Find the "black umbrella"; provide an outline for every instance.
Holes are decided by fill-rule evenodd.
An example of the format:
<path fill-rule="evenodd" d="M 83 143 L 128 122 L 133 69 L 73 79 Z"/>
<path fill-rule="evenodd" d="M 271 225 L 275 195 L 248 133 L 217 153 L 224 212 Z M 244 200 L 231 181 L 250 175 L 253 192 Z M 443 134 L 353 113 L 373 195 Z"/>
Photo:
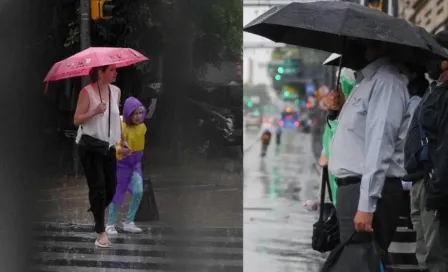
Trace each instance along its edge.
<path fill-rule="evenodd" d="M 353 42 L 358 43 L 364 41 L 382 41 L 390 44 L 395 56 L 404 59 L 420 57 L 424 59 L 433 58 L 448 58 L 448 54 L 436 43 L 432 37 L 422 37 L 411 24 L 402 19 L 396 18 L 382 12 L 354 3 L 342 1 L 320 1 L 309 3 L 292 3 L 282 8 L 276 7 L 264 13 L 245 27 L 244 31 L 265 37 L 273 41 L 312 48 L 329 52 L 342 53 L 347 53 L 347 43 Z"/>
<path fill-rule="evenodd" d="M 443 42 L 437 40 L 437 37 L 434 37 L 430 34 L 423 28 L 419 26 L 413 26 L 416 31 L 431 49 L 434 52 L 438 52 L 437 55 L 443 54 L 444 49 L 440 43 L 444 42 L 442 41 Z M 342 55 L 336 54 L 331 54 L 323 63 L 323 65 L 334 66 L 339 66 L 341 61 L 340 56 Z M 351 59 L 343 58 L 341 67 L 351 68 L 354 69 L 356 64 L 351 63 L 350 60 Z M 420 67 L 424 70 L 426 70 L 425 63 L 421 63 Z"/>

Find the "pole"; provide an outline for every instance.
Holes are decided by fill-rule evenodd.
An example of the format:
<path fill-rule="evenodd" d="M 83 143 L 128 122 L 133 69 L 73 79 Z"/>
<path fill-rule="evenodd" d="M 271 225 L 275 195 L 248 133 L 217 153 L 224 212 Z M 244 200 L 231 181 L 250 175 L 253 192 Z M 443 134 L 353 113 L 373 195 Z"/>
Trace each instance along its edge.
<path fill-rule="evenodd" d="M 80 0 L 80 51 L 89 48 L 91 45 L 90 22 L 90 0 Z M 79 156 L 77 146 L 73 141 L 73 159 L 75 176 L 78 176 L 80 174 L 78 165 L 79 161 Z M 81 82 L 83 87 L 89 84 L 89 80 L 88 77 L 82 77 Z"/>
<path fill-rule="evenodd" d="M 80 49 L 81 51 L 90 47 L 91 45 L 90 23 L 90 0 L 80 0 L 80 43 L 81 47 Z M 82 80 L 82 86 L 86 86 L 89 82 L 87 77 L 83 77 Z"/>

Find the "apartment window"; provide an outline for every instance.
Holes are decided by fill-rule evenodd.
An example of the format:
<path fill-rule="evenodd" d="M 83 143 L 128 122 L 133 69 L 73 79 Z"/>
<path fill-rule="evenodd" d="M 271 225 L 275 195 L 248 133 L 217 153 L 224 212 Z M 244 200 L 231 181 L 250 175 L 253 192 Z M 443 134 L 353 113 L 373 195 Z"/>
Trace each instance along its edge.
<path fill-rule="evenodd" d="M 439 15 L 443 12 L 444 8 L 443 6 L 441 7 L 437 10 L 436 15 Z"/>
<path fill-rule="evenodd" d="M 426 18 L 430 16 L 432 12 L 432 10 L 430 9 L 425 13 L 424 17 L 426 17 Z"/>
<path fill-rule="evenodd" d="M 431 23 L 431 19 L 428 19 L 426 22 L 426 26 L 430 25 Z"/>
<path fill-rule="evenodd" d="M 438 0 L 436 4 L 436 6 L 438 6 L 444 2 L 444 0 Z"/>

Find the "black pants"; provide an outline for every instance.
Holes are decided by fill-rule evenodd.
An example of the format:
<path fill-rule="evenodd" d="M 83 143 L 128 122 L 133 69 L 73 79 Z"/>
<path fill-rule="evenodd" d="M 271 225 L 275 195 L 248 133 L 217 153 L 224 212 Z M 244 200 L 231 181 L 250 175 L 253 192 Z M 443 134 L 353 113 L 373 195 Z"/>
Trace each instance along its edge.
<path fill-rule="evenodd" d="M 79 145 L 79 157 L 83 167 L 89 190 L 90 209 L 87 211 L 91 211 L 94 217 L 95 223 L 95 232 L 100 233 L 105 231 L 105 211 L 107 207 L 111 202 L 114 196 L 117 184 L 116 169 L 116 152 L 114 148 L 109 149 L 108 155 L 102 155 L 98 153 L 90 151 L 87 147 Z"/>
<path fill-rule="evenodd" d="M 380 247 L 387 253 L 389 246 L 392 241 L 394 233 L 398 225 L 401 208 L 400 200 L 402 199 L 403 191 L 401 180 L 397 179 L 386 179 L 382 192 L 382 197 L 378 200 L 376 210 L 374 214 L 372 225 L 375 239 Z M 339 186 L 337 192 L 337 214 L 339 222 L 341 242 L 345 242 L 354 232 L 354 218 L 357 211 L 360 193 L 360 183 Z M 357 233 L 353 238 L 354 241 L 364 243 L 362 242 L 370 243 L 371 235 L 367 233 Z"/>

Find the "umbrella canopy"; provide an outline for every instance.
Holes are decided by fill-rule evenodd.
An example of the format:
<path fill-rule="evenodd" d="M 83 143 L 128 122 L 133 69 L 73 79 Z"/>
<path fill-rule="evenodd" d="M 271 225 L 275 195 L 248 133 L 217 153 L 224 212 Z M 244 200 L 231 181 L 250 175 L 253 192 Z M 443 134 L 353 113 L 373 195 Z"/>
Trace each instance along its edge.
<path fill-rule="evenodd" d="M 91 47 L 53 65 L 44 80 L 44 82 L 54 81 L 69 78 L 88 75 L 90 68 L 108 65 L 116 65 L 116 67 L 123 67 L 132 65 L 149 59 L 134 49 L 128 48 L 102 47 Z"/>
<path fill-rule="evenodd" d="M 439 42 L 438 36 L 434 37 L 430 34 L 423 28 L 419 26 L 413 26 L 419 35 L 426 41 L 427 45 L 431 47 L 433 51 L 434 50 L 439 51 L 445 51 L 447 50 L 440 46 L 443 46 L 443 40 Z M 335 66 L 339 66 L 340 62 L 340 58 L 341 56 L 340 54 L 332 53 L 323 63 L 323 65 Z M 344 58 L 343 57 L 342 63 L 342 67 L 352 68 L 356 66 L 351 63 L 350 64 L 350 59 Z M 421 64 L 421 68 L 425 68 L 425 64 Z M 443 52 L 438 53 L 443 54 Z"/>
<path fill-rule="evenodd" d="M 281 8 L 276 7 L 261 15 L 246 26 L 244 31 L 265 37 L 273 41 L 312 48 L 341 54 L 346 53 L 347 42 L 380 41 L 390 44 L 391 50 L 397 53 L 397 57 L 405 58 L 414 58 L 418 56 L 425 58 L 448 58 L 448 54 L 438 45 L 431 36 L 422 37 L 414 27 L 404 20 L 390 16 L 383 12 L 368 8 L 358 4 L 344 1 L 320 1 L 309 3 L 292 3 Z"/>

